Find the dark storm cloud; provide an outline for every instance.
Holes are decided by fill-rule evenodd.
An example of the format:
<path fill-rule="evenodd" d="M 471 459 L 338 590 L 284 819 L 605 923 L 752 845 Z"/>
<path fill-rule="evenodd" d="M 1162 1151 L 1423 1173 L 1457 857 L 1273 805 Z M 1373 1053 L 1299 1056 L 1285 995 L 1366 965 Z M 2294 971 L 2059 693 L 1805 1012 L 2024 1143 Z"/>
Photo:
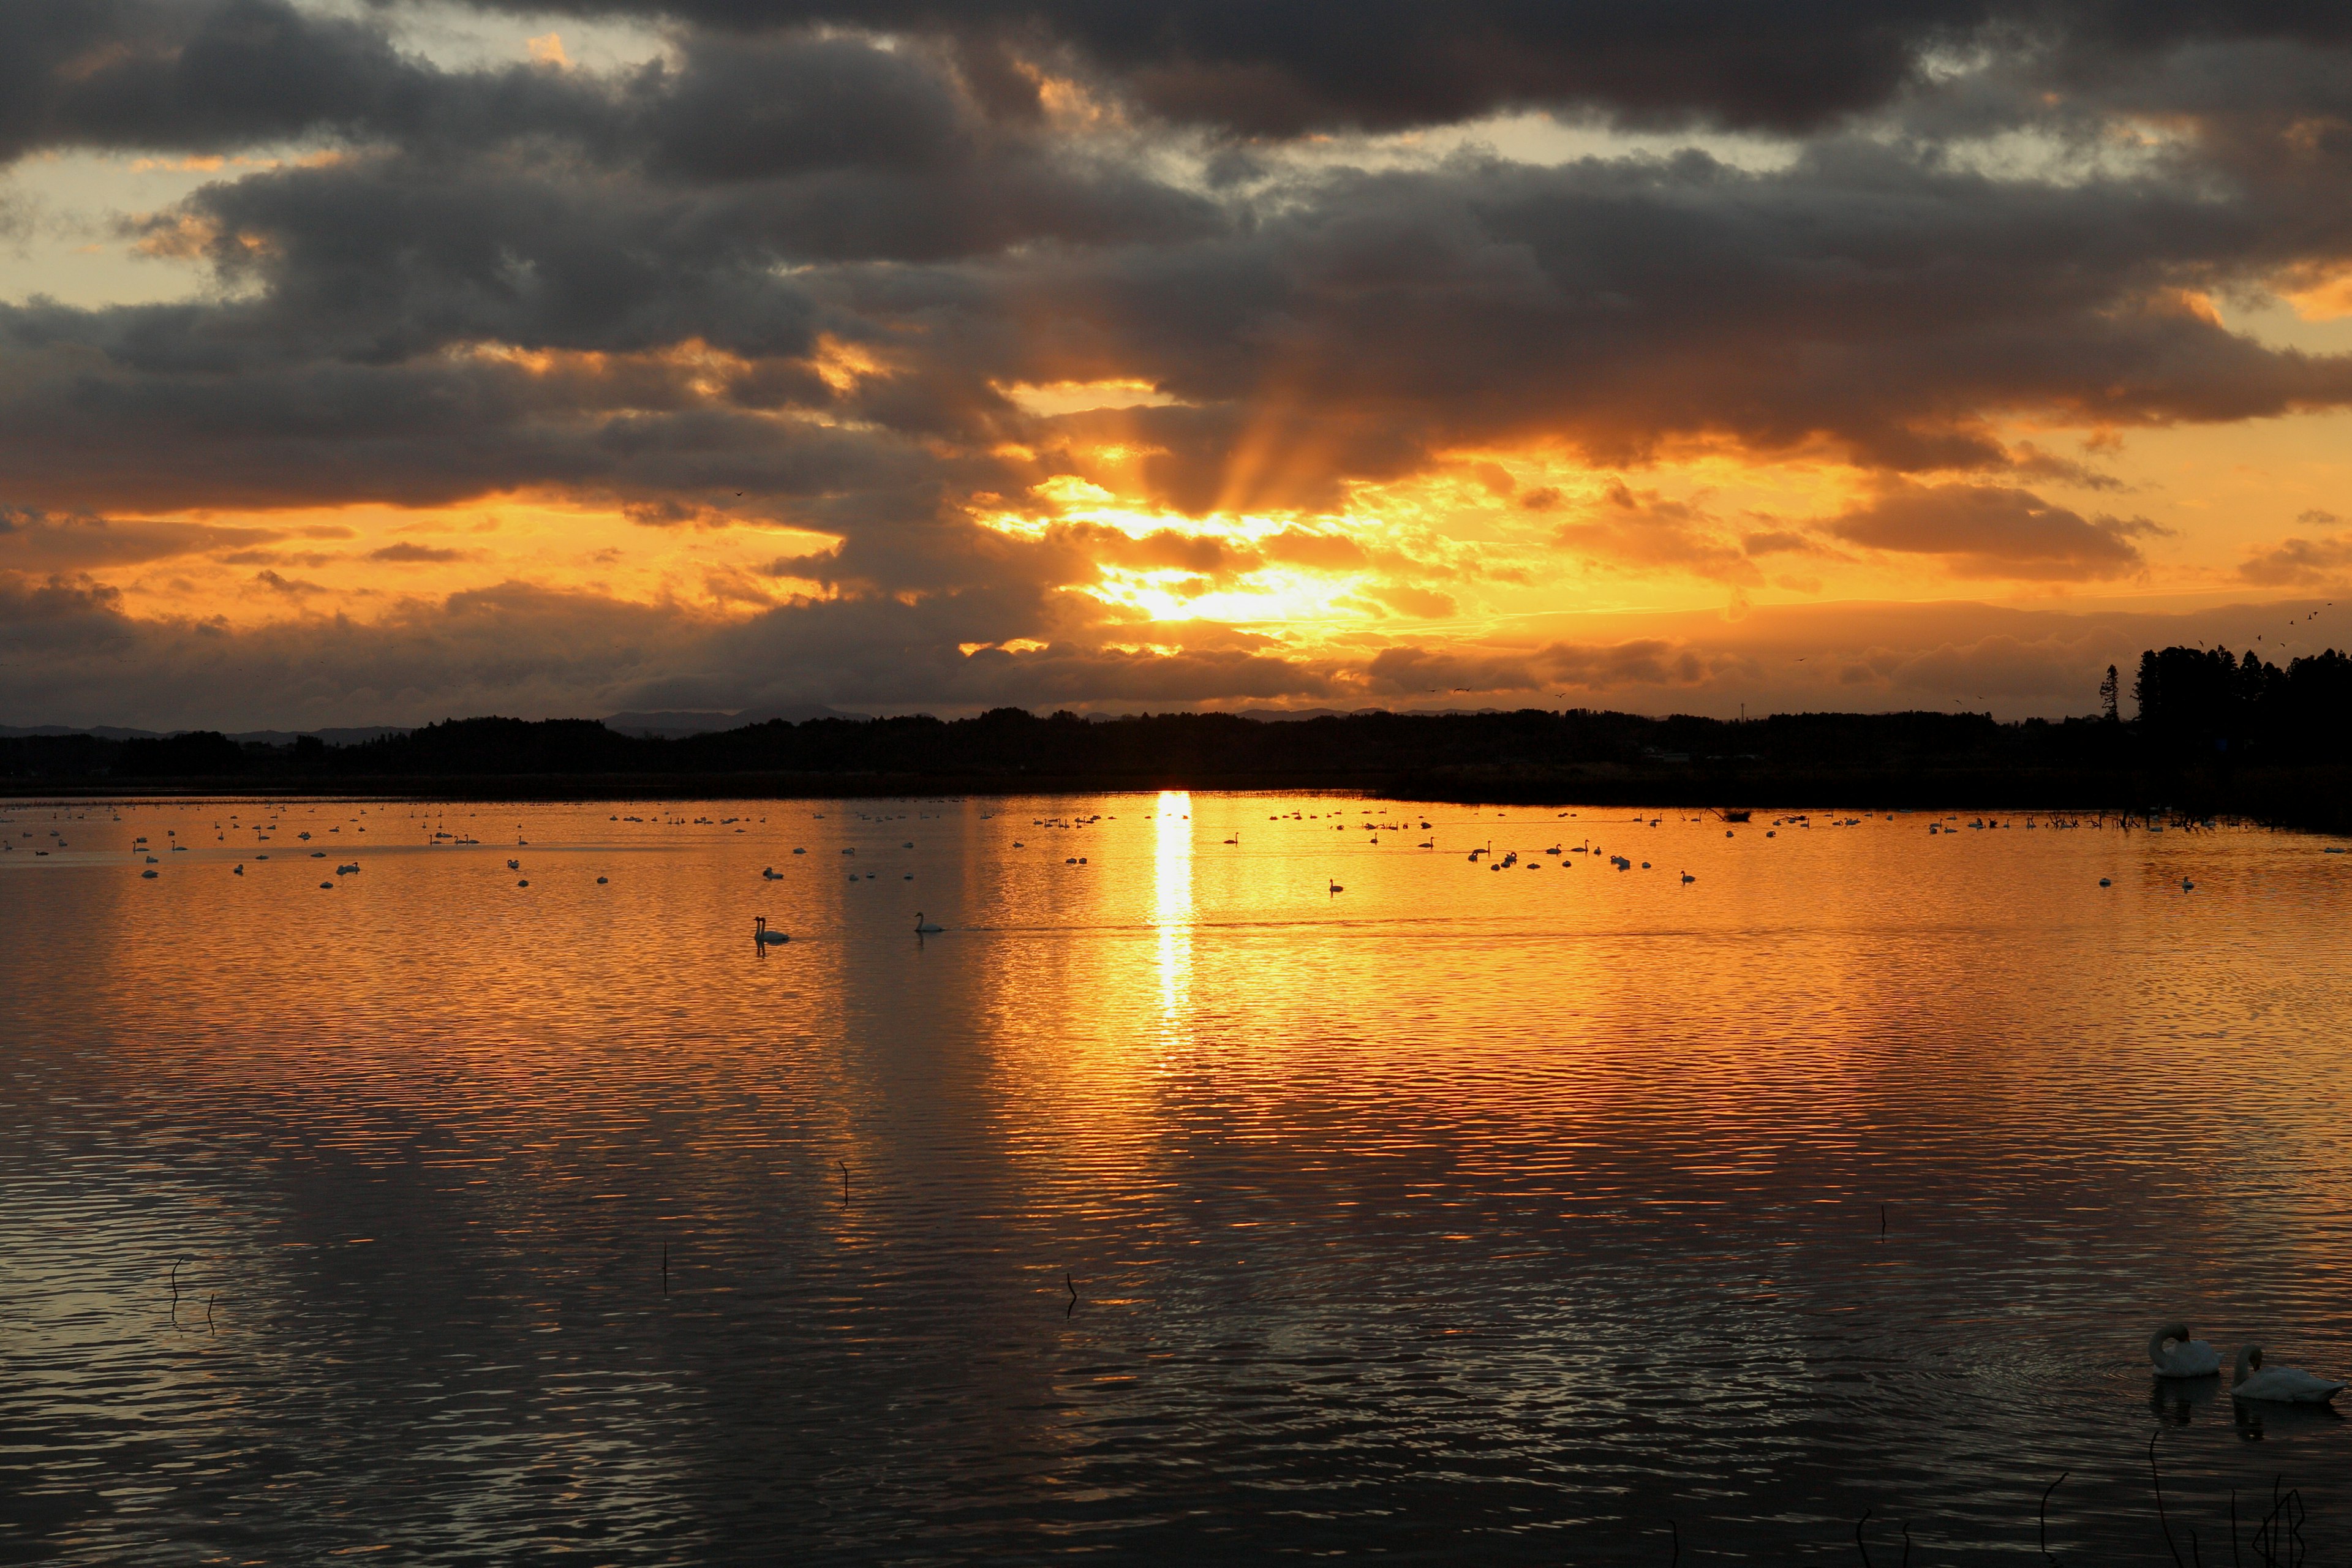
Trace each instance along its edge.
<path fill-rule="evenodd" d="M 1247 134 L 1282 136 L 1338 128 L 1392 129 L 1448 122 L 1515 107 L 1591 106 L 1634 122 L 1689 122 L 1794 132 L 1880 106 L 1921 82 L 1932 58 L 1992 44 L 2048 58 L 2052 68 L 2079 79 L 2189 44 L 2260 40 L 2342 44 L 2352 28 L 2340 8 L 2273 0 L 2225 5 L 2128 0 L 1792 0 L 1763 11 L 1743 0 L 1669 0 L 1637 5 L 1609 0 L 1469 0 L 1439 7 L 1409 0 L 1178 0 L 1151 5 L 1066 0 L 513 0 L 509 10 L 677 19 L 748 33 L 814 23 L 951 37 L 979 77 L 1002 55 L 1070 58 L 1113 81 L 1154 114 Z M 998 68 L 1008 101 L 1019 103 L 1018 75 Z"/>
<path fill-rule="evenodd" d="M 456 548 L 429 546 L 404 541 L 369 552 L 366 558 L 371 561 L 398 563 L 447 563 L 477 558 L 478 552 Z"/>
<path fill-rule="evenodd" d="M 370 21 L 316 14 L 281 0 L 14 0 L 0 8 L 0 163 L 43 147 L 89 147 L 215 153 L 307 137 L 403 138 L 426 144 L 481 148 L 517 135 L 592 136 L 610 125 L 611 84 L 528 66 L 453 74 L 395 50 L 382 27 Z"/>
<path fill-rule="evenodd" d="M 954 257 L 1044 238 L 1082 243 L 1168 237 L 1204 222 L 1206 205 L 1114 163 L 1076 154 L 1028 127 L 995 125 L 941 51 L 807 32 L 748 39 L 680 34 L 669 58 L 604 76 L 531 65 L 450 72 L 395 53 L 380 32 L 269 0 L 39 0 L 0 15 L 0 163 L 38 145 L 213 151 L 321 133 L 406 154 L 320 183 L 296 170 L 216 185 L 181 212 L 182 229 L 151 237 L 156 246 L 204 251 L 240 277 L 313 277 L 355 308 L 381 302 L 350 269 L 352 257 L 374 253 L 393 265 L 421 243 L 427 271 L 462 283 L 476 298 L 443 303 L 495 318 L 535 299 L 550 315 L 622 308 L 616 334 L 636 324 L 647 265 L 761 268 L 806 258 Z M 307 256 L 260 246 L 263 237 L 311 245 Z M 548 259 L 574 265 L 535 275 Z"/>
<path fill-rule="evenodd" d="M 1551 643 L 1524 653 L 1464 652 L 1404 646 L 1384 649 L 1367 663 L 1364 673 L 1370 690 L 1384 696 L 1405 697 L 1548 690 L 1560 687 L 1591 689 L 1635 687 L 1691 688 L 1748 666 L 1745 657 L 1697 649 L 1678 639 L 1642 637 L 1610 643 Z"/>
<path fill-rule="evenodd" d="M 304 432 L 355 491 L 378 476 L 394 496 L 529 482 L 698 485 L 841 496 L 872 476 L 744 477 L 740 458 L 773 431 L 739 417 L 748 410 L 808 408 L 908 442 L 1024 437 L 1080 473 L 1106 434 L 1133 436 L 1156 499 L 1180 508 L 1334 505 L 1346 480 L 1409 475 L 1449 446 L 1564 437 L 1600 460 L 1638 462 L 1678 437 L 1728 437 L 1759 452 L 1826 445 L 1884 468 L 2007 468 L 2054 477 L 2057 458 L 1999 447 L 1987 420 L 2019 409 L 2109 425 L 2247 418 L 2352 396 L 2352 363 L 2263 348 L 2181 301 L 2183 289 L 2248 279 L 2352 247 L 2342 203 L 2313 203 L 2309 171 L 2225 195 L 2153 176 L 2063 186 L 1974 176 L 1907 147 L 1831 139 L 1779 173 L 1744 173 L 1696 154 L 1539 169 L 1470 158 L 1428 172 L 1298 177 L 1239 205 L 1171 189 L 1114 159 L 984 127 L 939 52 L 798 34 L 685 41 L 674 60 L 569 92 L 596 111 L 557 147 L 393 148 L 213 184 L 151 227 L 151 241 L 203 254 L 245 297 L 218 304 L 99 314 L 23 308 L 0 329 L 68 382 L 63 410 L 12 422 L 56 451 L 58 423 L 183 424 L 210 452 L 156 447 L 145 476 L 196 481 L 211 461 L 236 468 L 240 421 L 276 456 Z M 450 362 L 444 350 L 478 342 L 640 356 L 694 341 L 738 357 L 718 407 L 681 391 L 688 372 L 656 363 L 533 371 Z M 1189 405 L 1076 416 L 1026 432 L 997 383 L 1139 375 Z M 824 332 L 891 361 L 888 374 L 826 382 L 815 359 Z M 831 434 L 791 442 L 795 458 L 859 444 Z"/>
<path fill-rule="evenodd" d="M 350 122 L 381 111 L 389 99 L 421 87 L 425 75 L 403 65 L 378 32 L 362 25 L 306 17 L 271 0 L 225 0 L 213 4 L 149 0 L 16 0 L 0 10 L 0 161 L 43 144 L 154 148 L 232 148 L 331 122 Z"/>
<path fill-rule="evenodd" d="M 453 71 L 397 51 L 383 26 L 262 0 L 26 0 L 0 8 L 0 160 L 39 148 L 324 148 L 325 160 L 221 179 L 131 230 L 149 251 L 205 265 L 219 289 L 181 304 L 82 310 L 36 299 L 0 307 L 0 471 L 33 521 L 0 537 L 9 614 L 98 639 L 144 638 L 162 666 L 233 648 L 243 678 L 357 702 L 495 690 L 498 639 L 534 651 L 509 671 L 534 701 L 686 706 L 688 689 L 782 700 L 1176 700 L 1328 695 L 1350 682 L 1681 688 L 1736 675 L 1734 655 L 1669 639 L 1496 652 L 1391 649 L 1359 669 L 1151 626 L 1058 591 L 1117 564 L 1215 585 L 1271 564 L 1385 575 L 1360 591 L 1406 615 L 1452 614 L 1439 570 L 1303 529 L 1243 544 L 1067 525 L 1021 542 L 972 521 L 1066 473 L 1177 510 L 1339 507 L 1354 483 L 1460 470 L 1460 452 L 1542 441 L 1626 470 L 1685 448 L 1849 459 L 1879 476 L 1875 500 L 1811 528 L 1735 529 L 1630 480 L 1596 508 L 1484 481 L 1524 527 L 1538 512 L 1585 558 L 1752 586 L 1755 556 L 1879 550 L 1979 577 L 2092 581 L 2138 571 L 2143 526 L 2053 506 L 2019 484 L 2111 484 L 2084 464 L 1995 434 L 2010 415 L 2079 428 L 2242 420 L 2352 402 L 2352 359 L 2282 351 L 2225 329 L 2202 297 L 2323 275 L 2352 253 L 2352 80 L 2336 10 L 1943 0 L 1753 5 L 1180 4 L 578 4 L 555 8 L 656 20 L 663 57 L 606 74 L 537 65 Z M 723 588 L 737 598 L 821 589 L 732 630 L 512 584 L 369 630 L 135 628 L 82 571 L 273 543 L 72 518 L 209 508 L 447 503 L 532 486 L 603 499 L 649 522 L 788 521 L 839 540 Z M 1474 153 L 1430 168 L 1331 171 L 1222 137 L 1431 124 L 1519 104 L 1792 134 L 1785 163 L 1759 173 L 1694 152 L 1534 167 Z M 1174 402 L 1054 417 L 1024 415 L 1006 387 L 1097 379 L 1146 382 Z M 2042 148 L 2063 179 L 1976 173 L 1952 139 L 2006 133 Z M 2266 584 L 2333 570 L 2334 541 L 2291 539 L 2242 569 Z M 2170 141 L 2106 163 L 2119 116 L 2169 129 Z M 1093 120 L 1040 85 L 1064 74 L 1098 96 Z M 252 589 L 301 604 L 310 585 L 272 574 Z M 1859 679 L 1899 683 L 1895 665 L 1855 656 Z"/>
<path fill-rule="evenodd" d="M 147 225 L 149 247 L 207 260 L 226 281 L 259 290 L 239 330 L 215 337 L 257 353 L 299 341 L 307 350 L 379 361 L 483 337 L 530 347 L 631 350 L 696 338 L 746 355 L 799 355 L 818 326 L 806 287 L 779 274 L 820 260 L 942 261 L 1046 241 L 1073 246 L 1175 242 L 1223 226 L 1212 205 L 1107 161 L 1068 154 L 1031 139 L 964 135 L 955 85 L 927 66 L 866 44 L 803 38 L 757 50 L 691 49 L 683 68 L 650 68 L 599 102 L 601 122 L 575 144 L 467 154 L 403 145 L 215 184 Z M 842 95 L 871 100 L 867 118 L 842 112 Z M 769 386 L 787 398 L 806 384 Z"/>
<path fill-rule="evenodd" d="M 2249 583 L 2266 585 L 2326 585 L 2340 584 L 2352 577 L 2352 533 L 2339 532 L 2317 538 L 2290 537 L 2273 546 L 2256 552 L 2238 567 L 2240 575 Z M 2314 509 L 2299 515 L 2297 522 L 2315 529 L 2333 527 L 2342 521 L 2336 515 Z"/>
<path fill-rule="evenodd" d="M 86 571 L 110 566 L 134 565 L 178 557 L 247 550 L 293 537 L 296 531 L 163 521 L 112 520 L 89 516 L 53 517 L 35 510 L 0 506 L 0 569 L 52 573 Z"/>
<path fill-rule="evenodd" d="M 651 68 L 632 82 L 629 97 L 642 108 L 638 119 L 655 168 L 709 179 L 770 178 L 832 168 L 940 169 L 956 162 L 971 133 L 939 70 L 926 58 L 846 37 L 811 38 L 792 35 L 743 40 L 698 35 L 687 41 L 683 68 Z"/>
<path fill-rule="evenodd" d="M 314 505 L 370 499 L 427 506 L 530 484 L 567 485 L 625 496 L 728 498 L 725 504 L 855 520 L 865 507 L 903 512 L 908 495 L 936 490 L 939 465 L 906 442 L 879 432 L 698 404 L 680 386 L 688 370 L 672 365 L 535 369 L 509 358 L 436 353 L 386 363 L 291 357 L 278 342 L 253 352 L 241 307 L 151 307 L 96 312 L 0 307 L 0 351 L 12 373 L 0 387 L 0 469 L 52 509 L 110 510 Z"/>
<path fill-rule="evenodd" d="M 89 722 L 112 713 L 152 727 L 197 723 L 246 729 L 280 716 L 316 725 L 334 715 L 364 710 L 404 722 L 479 711 L 577 717 L 666 705 L 738 709 L 767 702 L 818 700 L 854 705 L 1043 706 L 1116 700 L 1176 705 L 1205 700 L 1328 696 L 1335 687 L 1332 671 L 1222 627 L 1150 625 L 1148 642 L 1174 653 L 1139 650 L 1019 584 L 963 590 L 912 605 L 888 596 L 802 604 L 728 626 L 684 610 L 512 583 L 400 605 L 373 623 L 326 616 L 237 630 L 204 622 L 137 620 L 121 613 L 111 592 L 81 577 L 0 571 L 0 711 L 51 716 L 31 721 Z M 1055 638 L 1050 649 L 1021 654 L 980 645 L 1027 634 Z M 310 585 L 265 573 L 257 587 L 299 602 Z"/>
<path fill-rule="evenodd" d="M 1174 247 L 1044 258 L 990 272 L 1010 315 L 1052 322 L 1019 345 L 1021 373 L 1035 379 L 1136 374 L 1197 406 L 1130 409 L 1070 423 L 1090 437 L 1128 430 L 1160 449 L 1144 471 L 1174 505 L 1329 505 L 1336 477 L 1385 478 L 1425 467 L 1445 447 L 1563 437 L 1600 461 L 1640 461 L 1677 437 L 1727 437 L 1763 454 L 1826 444 L 1871 467 L 2051 469 L 2036 452 L 2008 453 L 1990 435 L 1992 416 L 2029 410 L 2089 425 L 2231 420 L 2338 404 L 2352 396 L 2352 360 L 2271 349 L 2224 329 L 2180 291 L 2352 243 L 2346 210 L 2256 192 L 2221 202 L 2152 178 L 2070 188 L 1952 173 L 1886 147 L 1827 145 L 1782 173 L 1746 174 L 1699 156 L 1540 168 L 1467 161 L 1434 172 L 1336 177 L 1286 193 L 1292 199 L 1246 231 Z"/>
<path fill-rule="evenodd" d="M 0 644 L 20 650 L 63 643 L 80 646 L 118 644 L 134 636 L 133 625 L 118 613 L 119 591 L 79 574 L 0 571 Z"/>
<path fill-rule="evenodd" d="M 709 637 L 710 624 L 670 608 L 629 605 L 593 595 L 508 584 L 426 603 L 404 603 L 375 623 L 318 616 L 240 630 L 205 621 L 132 619 L 115 608 L 110 598 L 75 578 L 0 573 L 0 700 L 10 712 L 42 711 L 79 723 L 106 712 L 134 711 L 154 728 L 200 722 L 246 728 L 247 720 L 280 712 L 320 725 L 331 714 L 355 710 L 436 714 L 521 710 L 539 715 L 593 712 L 598 697 L 688 659 Z M 259 588 L 301 599 L 306 584 L 265 574 Z"/>
<path fill-rule="evenodd" d="M 2137 572 L 2147 563 L 2133 538 L 2166 531 L 2143 519 L 2123 520 L 2103 515 L 2088 519 L 2022 489 L 1991 485 L 1898 485 L 1890 486 L 1867 503 L 1831 521 L 1829 531 L 1848 542 L 1890 552 L 1941 556 L 1963 576 L 2071 581 L 2114 578 Z"/>

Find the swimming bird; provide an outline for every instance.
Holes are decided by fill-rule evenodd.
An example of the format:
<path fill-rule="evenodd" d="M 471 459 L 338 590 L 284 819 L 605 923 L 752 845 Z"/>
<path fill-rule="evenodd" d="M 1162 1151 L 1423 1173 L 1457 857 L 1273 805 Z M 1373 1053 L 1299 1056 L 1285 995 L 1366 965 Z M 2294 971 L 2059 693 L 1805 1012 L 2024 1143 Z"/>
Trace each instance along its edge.
<path fill-rule="evenodd" d="M 2181 887 L 2184 893 L 2192 890 L 2195 885 L 2190 879 L 2184 878 L 2181 883 Z"/>
<path fill-rule="evenodd" d="M 781 931 L 769 929 L 765 915 L 755 916 L 755 945 L 782 944 L 790 941 L 788 934 Z"/>
<path fill-rule="evenodd" d="M 927 922 L 923 913 L 919 911 L 916 918 L 915 931 L 919 934 L 939 932 L 944 931 L 943 927 L 936 923 Z"/>
<path fill-rule="evenodd" d="M 2300 1369 L 2288 1367 L 2263 1368 L 2261 1347 L 2249 1344 L 2240 1351 L 2234 1369 L 2231 1387 L 2232 1398 L 2297 1404 L 2327 1404 L 2346 1384 L 2323 1379 Z"/>
<path fill-rule="evenodd" d="M 2147 1351 L 2158 1376 L 2168 1377 L 2200 1377 L 2218 1373 L 2221 1363 L 2218 1350 L 2209 1342 L 2191 1339 L 2189 1329 L 2184 1323 L 2172 1323 L 2159 1328 L 2149 1336 Z"/>

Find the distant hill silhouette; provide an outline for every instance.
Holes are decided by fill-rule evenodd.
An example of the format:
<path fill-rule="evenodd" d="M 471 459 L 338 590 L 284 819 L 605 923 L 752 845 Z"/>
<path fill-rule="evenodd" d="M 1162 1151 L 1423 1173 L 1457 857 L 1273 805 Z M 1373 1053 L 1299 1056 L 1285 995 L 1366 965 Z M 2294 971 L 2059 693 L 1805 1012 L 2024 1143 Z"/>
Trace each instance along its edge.
<path fill-rule="evenodd" d="M 333 728 L 312 731 L 284 731 L 269 730 L 229 732 L 226 738 L 241 744 L 289 746 L 303 735 L 313 735 L 329 746 L 352 744 L 406 731 L 407 727 L 379 725 Z M 0 725 L 0 741 L 20 738 L 87 736 L 113 741 L 163 739 L 170 732 L 105 726 L 82 729 L 56 725 L 16 727 Z"/>
<path fill-rule="evenodd" d="M 820 719 L 859 719 L 866 716 L 814 703 L 732 711 L 701 710 L 627 711 L 610 715 L 602 721 L 608 727 L 626 734 L 673 737 L 722 731 L 776 721 L 796 723 Z"/>

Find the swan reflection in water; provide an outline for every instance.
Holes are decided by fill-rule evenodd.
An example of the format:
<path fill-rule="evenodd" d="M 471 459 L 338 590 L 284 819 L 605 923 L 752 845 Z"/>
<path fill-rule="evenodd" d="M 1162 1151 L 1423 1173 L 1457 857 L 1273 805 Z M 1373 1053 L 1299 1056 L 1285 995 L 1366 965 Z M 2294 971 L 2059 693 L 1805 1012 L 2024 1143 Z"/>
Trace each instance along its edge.
<path fill-rule="evenodd" d="M 2273 1401 L 2233 1399 L 2233 1420 L 2237 1435 L 2244 1442 L 2259 1442 L 2270 1437 L 2284 1437 L 2340 1425 L 2346 1418 L 2329 1404 L 2288 1404 Z"/>
<path fill-rule="evenodd" d="M 2215 1404 L 2220 1396 L 2221 1380 L 2218 1373 L 2198 1378 L 2177 1378 L 2158 1376 L 2150 1379 L 2150 1414 L 2158 1423 L 2186 1427 L 2199 1410 Z"/>

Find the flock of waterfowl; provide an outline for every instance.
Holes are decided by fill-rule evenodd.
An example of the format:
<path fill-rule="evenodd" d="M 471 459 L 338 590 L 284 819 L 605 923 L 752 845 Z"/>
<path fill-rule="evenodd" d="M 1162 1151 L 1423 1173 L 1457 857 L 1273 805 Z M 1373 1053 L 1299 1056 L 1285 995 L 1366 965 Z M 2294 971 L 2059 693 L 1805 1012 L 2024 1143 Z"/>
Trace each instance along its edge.
<path fill-rule="evenodd" d="M 1572 856 L 1587 855 L 1596 863 L 1605 860 L 1620 873 L 1655 869 L 1653 861 L 1605 851 L 1588 837 L 1573 847 L 1559 841 L 1523 858 L 1517 849 L 1507 849 L 1497 858 L 1491 839 L 1467 852 L 1466 860 L 1496 873 L 1513 868 L 1537 870 L 1552 861 L 1566 868 Z M 2087 817 L 2039 812 L 2008 818 L 1980 815 L 1963 821 L 1959 813 L 1934 815 L 1926 826 L 1929 836 L 2013 829 L 2065 831 L 2109 827 L 2110 820 L 2104 813 Z M 1380 845 L 1383 835 L 1432 832 L 1433 823 L 1415 813 L 1359 806 L 1354 815 L 1374 820 L 1333 822 L 1332 832 L 1362 831 L 1368 847 Z M 270 858 L 259 846 L 270 842 L 280 828 L 281 811 L 262 809 L 248 825 L 240 807 L 213 824 L 216 842 L 226 843 L 229 834 L 252 834 L 257 862 Z M 683 827 L 717 826 L 745 834 L 767 817 L 686 816 L 666 811 L 656 816 L 612 814 L 608 821 Z M 1833 828 L 1860 826 L 1869 817 L 1832 814 L 1820 818 L 1810 813 L 1791 813 L 1771 819 L 1762 835 L 1774 839 L 1782 829 L 1809 830 L 1820 825 Z M 1050 830 L 1082 830 L 1116 818 L 1115 815 L 1102 813 L 1033 817 L 1031 827 Z M 463 830 L 453 831 L 436 816 L 425 841 L 428 847 L 480 846 L 481 839 Z M 1305 823 L 1348 816 L 1346 809 L 1319 814 L 1302 808 L 1268 815 L 1267 821 Z M 943 814 L 852 810 L 849 814 L 866 824 L 883 824 Z M 158 879 L 160 859 L 151 852 L 147 835 L 135 837 L 132 853 L 142 857 L 142 879 Z M 1717 812 L 1728 838 L 1751 821 L 1752 814 L 1745 811 Z M 367 808 L 360 807 L 352 818 L 325 829 L 329 834 L 341 834 L 346 826 L 364 836 Z M 762 916 L 754 937 L 760 948 L 786 940 L 782 932 L 767 926 Z M 1638 813 L 1622 823 L 1629 827 L 1659 827 L 1666 818 Z M 164 829 L 171 852 L 186 852 L 190 846 L 178 840 L 177 829 Z M 336 878 L 356 875 L 361 866 L 354 860 L 333 867 Z M 846 871 L 848 881 L 881 880 L 881 872 Z M 2173 824 L 2175 829 L 2211 829 L 2216 823 L 2192 820 Z M 1335 898 L 1347 889 L 1336 878 L 1327 878 L 1327 896 Z M 765 881 L 782 881 L 785 877 L 771 864 L 759 873 Z M 1699 879 L 1687 870 L 1676 869 L 1676 883 L 1686 888 Z M 917 934 L 942 930 L 917 914 Z M 1243 841 L 1240 828 L 1220 841 L 1225 847 L 1239 847 Z M 2152 821 L 2140 824 L 2137 830 L 2158 834 L 2167 830 L 2165 825 Z M 68 847 L 62 829 L 48 830 L 58 850 Z M 1434 850 L 1434 836 L 1413 840 L 1413 848 Z M 2182 893 L 2194 892 L 2198 883 L 2183 876 L 2179 884 Z M 1088 865 L 1088 856 L 1065 856 L 1067 866 Z M 17 847 L 13 838 L 0 838 L 0 852 L 13 853 Z M 2127 831 L 2135 826 L 2129 817 L 2116 817 L 2112 824 Z M 520 858 L 509 858 L 508 870 L 522 872 Z M 122 805 L 104 808 L 119 823 Z M 231 868 L 231 876 L 245 876 L 245 866 L 241 861 Z M 2113 887 L 2112 878 L 2101 877 L 2097 882 L 2102 889 Z M 310 858 L 328 859 L 325 850 L 311 850 Z M 530 888 L 529 877 L 519 875 L 516 887 Z M 312 835 L 305 829 L 295 836 L 306 844 Z M 1703 824 L 1706 817 L 1696 815 L 1681 820 Z M 20 828 L 17 837 L 33 838 L 33 830 Z M 856 846 L 842 847 L 844 857 L 855 857 Z M 517 847 L 529 845 L 518 827 Z M 805 847 L 794 847 L 792 855 L 805 856 Z M 1026 848 L 1025 840 L 1014 839 L 1013 848 Z M 1574 817 L 1579 812 L 1559 812 L 1559 818 Z M 984 821 L 999 814 L 984 811 L 979 815 Z M 812 819 L 824 821 L 825 813 L 810 813 Z M 1885 813 L 1883 820 L 1895 822 L 1897 813 Z M 318 886 L 330 889 L 337 884 L 326 879 Z M 900 879 L 914 881 L 914 872 L 904 872 Z M 2327 847 L 2325 853 L 2344 853 L 2341 847 Z M 49 849 L 35 848 L 36 856 L 47 856 Z M 598 875 L 594 881 L 604 885 L 609 878 Z M 914 848 L 908 839 L 900 847 Z M 86 821 L 91 813 L 78 814 Z"/>

